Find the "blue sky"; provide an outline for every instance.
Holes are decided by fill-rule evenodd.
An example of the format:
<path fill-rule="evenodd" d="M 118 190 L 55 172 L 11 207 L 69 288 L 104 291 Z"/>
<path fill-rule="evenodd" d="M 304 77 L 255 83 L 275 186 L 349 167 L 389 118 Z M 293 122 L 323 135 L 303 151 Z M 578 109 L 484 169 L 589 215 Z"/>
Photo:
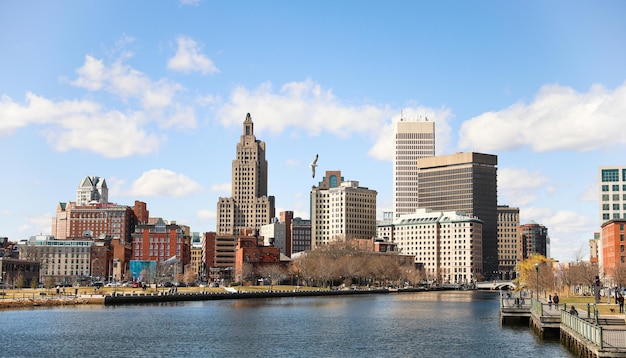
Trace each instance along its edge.
<path fill-rule="evenodd" d="M 626 96 L 626 3 L 622 1 L 486 1 L 482 2 L 368 1 L 184 1 L 5 1 L 0 3 L 0 160 L 3 169 L 0 190 L 0 235 L 15 240 L 50 231 L 58 202 L 74 201 L 79 181 L 89 174 L 106 178 L 110 201 L 128 205 L 145 200 L 152 215 L 191 226 L 192 231 L 214 231 L 217 198 L 230 196 L 231 165 L 246 113 L 251 113 L 257 138 L 266 142 L 269 167 L 269 194 L 276 197 L 277 211 L 293 210 L 298 217 L 309 218 L 309 191 L 322 177 L 311 178 L 308 164 L 319 152 L 318 171 L 341 170 L 344 178 L 378 191 L 378 213 L 392 210 L 392 123 L 400 118 L 427 117 L 436 122 L 437 155 L 473 151 L 499 155 L 498 204 L 520 207 L 522 224 L 532 220 L 549 227 L 552 257 L 565 262 L 589 253 L 587 242 L 599 228 L 597 180 L 599 165 L 624 165 Z"/>

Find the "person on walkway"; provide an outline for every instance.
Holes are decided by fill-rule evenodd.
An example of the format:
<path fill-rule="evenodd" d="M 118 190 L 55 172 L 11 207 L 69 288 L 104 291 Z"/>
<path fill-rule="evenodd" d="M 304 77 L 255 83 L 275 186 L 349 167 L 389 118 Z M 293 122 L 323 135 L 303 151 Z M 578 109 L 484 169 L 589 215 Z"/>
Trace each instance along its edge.
<path fill-rule="evenodd" d="M 574 316 L 578 316 L 578 311 L 576 310 L 574 306 L 571 306 L 569 313 Z"/>
<path fill-rule="evenodd" d="M 558 293 L 554 293 L 553 297 L 552 295 L 552 300 L 556 309 L 558 310 L 559 308 L 558 303 L 559 305 L 559 298 L 557 294 Z"/>
<path fill-rule="evenodd" d="M 624 299 L 623 295 L 619 294 L 618 298 L 617 298 L 619 305 L 619 311 L 620 313 L 624 313 Z"/>
<path fill-rule="evenodd" d="M 549 295 L 548 300 L 549 309 L 553 308 L 552 307 L 552 301 L 553 303 L 552 295 Z"/>

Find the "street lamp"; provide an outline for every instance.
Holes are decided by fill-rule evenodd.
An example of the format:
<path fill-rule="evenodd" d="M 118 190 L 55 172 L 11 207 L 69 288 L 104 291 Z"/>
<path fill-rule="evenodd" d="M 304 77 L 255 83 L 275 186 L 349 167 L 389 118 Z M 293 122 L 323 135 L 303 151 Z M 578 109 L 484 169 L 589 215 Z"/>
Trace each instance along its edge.
<path fill-rule="evenodd" d="M 538 300 L 538 288 L 539 290 L 538 282 L 539 264 L 537 263 L 535 263 L 536 279 L 536 300 Z"/>

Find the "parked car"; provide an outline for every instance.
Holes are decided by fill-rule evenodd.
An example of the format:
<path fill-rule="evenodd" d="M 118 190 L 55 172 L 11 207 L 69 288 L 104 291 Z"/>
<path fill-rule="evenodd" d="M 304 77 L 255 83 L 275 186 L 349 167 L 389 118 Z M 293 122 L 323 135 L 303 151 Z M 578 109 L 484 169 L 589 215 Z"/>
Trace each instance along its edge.
<path fill-rule="evenodd" d="M 137 288 L 139 287 L 139 283 L 138 282 L 134 282 L 133 284 L 132 282 L 132 288 Z"/>

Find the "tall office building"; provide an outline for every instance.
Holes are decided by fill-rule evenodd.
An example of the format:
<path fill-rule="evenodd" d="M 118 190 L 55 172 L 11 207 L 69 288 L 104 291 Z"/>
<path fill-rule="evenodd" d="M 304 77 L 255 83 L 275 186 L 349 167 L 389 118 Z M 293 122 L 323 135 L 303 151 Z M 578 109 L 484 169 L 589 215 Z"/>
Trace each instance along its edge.
<path fill-rule="evenodd" d="M 529 222 L 520 226 L 520 236 L 522 252 L 522 260 L 526 259 L 535 254 L 543 255 L 548 258 L 549 244 L 548 228 L 533 221 Z"/>
<path fill-rule="evenodd" d="M 232 235 L 234 241 L 242 229 L 258 230 L 263 225 L 270 223 L 275 214 L 275 197 L 267 196 L 268 176 L 268 164 L 265 157 L 266 153 L 265 142 L 255 139 L 253 124 L 250 114 L 248 113 L 243 123 L 243 131 L 236 149 L 236 157 L 232 162 L 232 196 L 228 198 L 219 198 L 217 206 L 217 236 Z"/>
<path fill-rule="evenodd" d="M 626 166 L 608 166 L 599 168 L 599 182 L 600 186 L 599 190 L 600 196 L 599 200 L 600 226 L 611 219 L 626 219 Z"/>
<path fill-rule="evenodd" d="M 498 213 L 498 225 L 497 229 L 498 235 L 498 270 L 500 279 L 508 280 L 516 278 L 516 267 L 518 260 L 521 260 L 521 247 L 519 226 L 520 228 L 519 208 L 502 205 L 497 207 Z"/>
<path fill-rule="evenodd" d="M 76 205 L 80 206 L 97 203 L 106 204 L 108 201 L 108 188 L 105 179 L 95 176 L 86 176 L 79 184 L 76 194 Z"/>
<path fill-rule="evenodd" d="M 436 211 L 461 211 L 470 216 L 475 216 L 483 222 L 482 234 L 483 262 L 482 273 L 486 279 L 496 278 L 498 270 L 497 235 L 497 156 L 488 154 L 468 152 L 449 155 L 418 159 L 417 163 L 418 171 L 417 179 L 419 183 L 418 194 L 418 206 Z"/>
<path fill-rule="evenodd" d="M 422 120 L 408 120 L 401 118 L 400 121 L 395 123 L 394 132 L 394 142 L 395 154 L 393 162 L 393 197 L 395 218 L 401 215 L 414 212 L 418 207 L 418 193 L 417 167 L 416 163 L 418 159 L 435 156 L 435 123 L 426 119 Z"/>
<path fill-rule="evenodd" d="M 313 187 L 310 194 L 311 198 L 311 249 L 336 241 L 369 238 L 376 237 L 376 200 L 377 192 L 364 187 L 360 187 L 358 181 L 343 181 L 340 171 L 326 171 L 326 175 L 317 187 Z"/>

